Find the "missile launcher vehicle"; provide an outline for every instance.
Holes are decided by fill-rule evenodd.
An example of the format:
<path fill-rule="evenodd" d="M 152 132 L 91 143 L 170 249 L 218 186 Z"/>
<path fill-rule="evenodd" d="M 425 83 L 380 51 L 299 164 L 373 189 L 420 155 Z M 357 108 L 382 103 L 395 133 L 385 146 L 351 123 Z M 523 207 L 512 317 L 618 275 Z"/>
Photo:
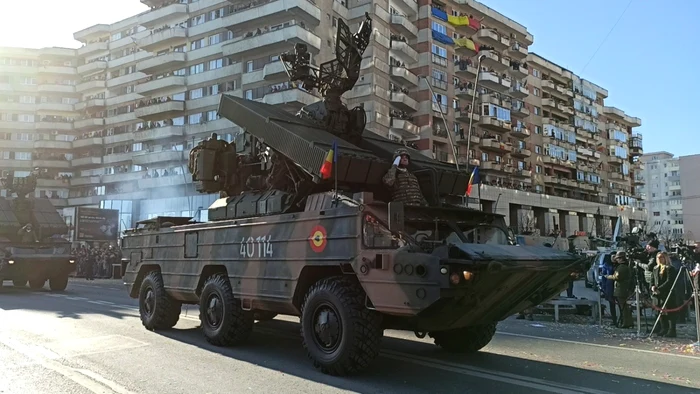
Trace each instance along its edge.
<path fill-rule="evenodd" d="M 464 196 L 470 175 L 365 129 L 365 112 L 360 108 L 348 109 L 339 98 L 357 82 L 363 52 L 371 38 L 372 22 L 368 15 L 355 35 L 339 20 L 335 59 L 312 68 L 305 46 L 297 44 L 294 52 L 280 55 L 291 79 L 304 89 L 317 89 L 324 99 L 303 108 L 295 116 L 268 104 L 222 95 L 218 113 L 243 128 L 246 137 L 230 144 L 214 135 L 191 150 L 188 164 L 195 187 L 201 193 L 220 193 L 221 197 L 209 207 L 207 222 L 198 222 L 189 217 L 158 217 L 141 222 L 125 232 L 121 246 L 127 262 L 124 279 L 129 296 L 138 299 L 142 324 L 149 330 L 169 329 L 177 323 L 183 304 L 199 305 L 202 332 L 210 343 L 227 347 L 245 342 L 254 327 L 254 321 L 270 319 L 279 314 L 300 317 L 302 342 L 314 366 L 327 374 L 346 375 L 365 369 L 378 354 L 384 329 L 408 330 L 420 337 L 431 336 L 439 347 L 451 352 L 475 352 L 487 345 L 494 335 L 498 321 L 547 300 L 563 291 L 572 275 L 586 272 L 579 257 L 544 246 L 517 246 L 503 216 L 445 203 L 447 196 Z M 400 148 L 410 155 L 410 171 L 416 176 L 427 204 L 415 206 L 393 201 L 382 179 L 392 166 L 395 151 Z M 330 177 L 327 164 L 334 166 Z"/>
<path fill-rule="evenodd" d="M 10 176 L 0 179 L 9 196 L 16 194 L 16 197 L 0 198 L 0 248 L 3 253 L 0 262 L 0 287 L 5 280 L 12 281 L 15 287 L 25 287 L 28 282 L 31 289 L 42 289 L 48 280 L 50 289 L 56 291 L 66 290 L 70 273 L 75 271 L 75 261 L 71 253 L 71 244 L 60 236 L 68 234 L 68 227 L 49 199 L 26 197 L 35 191 L 37 180 L 38 170 L 34 170 L 28 177 L 18 178 Z"/>

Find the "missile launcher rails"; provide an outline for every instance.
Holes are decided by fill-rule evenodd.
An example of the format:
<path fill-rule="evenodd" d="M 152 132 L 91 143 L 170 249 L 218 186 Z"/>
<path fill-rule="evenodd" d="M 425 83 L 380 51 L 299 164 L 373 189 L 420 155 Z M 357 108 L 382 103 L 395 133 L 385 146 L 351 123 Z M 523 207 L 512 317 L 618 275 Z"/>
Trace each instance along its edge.
<path fill-rule="evenodd" d="M 8 192 L 8 198 L 0 198 L 0 248 L 2 255 L 0 262 L 0 288 L 4 281 L 11 281 L 15 287 L 25 287 L 28 282 L 31 289 L 42 289 L 48 279 L 50 289 L 54 291 L 62 291 L 66 289 L 70 273 L 75 271 L 75 261 L 71 253 L 71 244 L 60 236 L 68 234 L 68 227 L 49 199 L 26 197 L 35 191 L 37 180 L 38 170 L 34 170 L 29 176 L 22 178 L 8 176 L 0 179 L 1 184 Z"/>
<path fill-rule="evenodd" d="M 410 330 L 420 337 L 430 335 L 440 347 L 452 352 L 476 352 L 490 342 L 501 319 L 550 299 L 565 289 L 571 276 L 586 271 L 582 260 L 573 254 L 544 247 L 516 245 L 503 216 L 448 204 L 445 198 L 464 195 L 469 175 L 364 129 L 364 113 L 359 109 L 348 110 L 339 97 L 357 81 L 361 56 L 372 31 L 369 16 L 353 36 L 344 22 L 339 20 L 336 58 L 316 69 L 309 65 L 306 50 L 302 45 L 281 56 L 291 78 L 302 88 L 320 90 L 323 100 L 305 107 L 295 117 L 274 106 L 224 95 L 218 113 L 241 127 L 246 133 L 231 144 L 214 135 L 191 150 L 189 164 L 195 188 L 202 193 L 220 193 L 220 198 L 209 207 L 207 222 L 198 222 L 189 217 L 160 217 L 144 221 L 126 232 L 121 247 L 128 261 L 124 279 L 130 297 L 138 298 L 142 323 L 148 329 L 169 329 L 177 323 L 182 304 L 199 305 L 202 331 L 209 343 L 226 347 L 246 342 L 256 320 L 270 319 L 278 314 L 300 316 L 302 342 L 314 366 L 331 375 L 346 375 L 365 369 L 378 354 L 384 329 Z M 417 177 L 429 206 L 406 206 L 392 201 L 381 179 L 391 166 L 395 149 L 404 147 L 411 155 L 411 170 Z M 335 142 L 334 176 L 323 178 L 320 169 Z"/>

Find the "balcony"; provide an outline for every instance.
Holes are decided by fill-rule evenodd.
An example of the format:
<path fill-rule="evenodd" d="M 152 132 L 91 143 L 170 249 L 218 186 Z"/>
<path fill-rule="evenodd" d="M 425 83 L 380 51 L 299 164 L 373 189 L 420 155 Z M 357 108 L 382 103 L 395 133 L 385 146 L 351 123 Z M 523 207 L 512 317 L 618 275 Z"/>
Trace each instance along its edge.
<path fill-rule="evenodd" d="M 504 167 L 503 163 L 499 162 L 495 162 L 485 161 L 487 162 L 482 162 L 481 165 L 480 169 L 497 172 L 503 172 L 504 168 Z"/>
<path fill-rule="evenodd" d="M 405 36 L 410 39 L 417 38 L 418 32 L 416 25 L 407 18 L 401 15 L 393 14 L 391 16 L 391 26 L 400 34 Z"/>
<path fill-rule="evenodd" d="M 13 150 L 22 150 L 26 149 L 30 150 L 36 146 L 34 141 L 28 140 L 2 140 L 1 144 L 4 151 Z M 54 146 L 49 146 L 49 148 L 57 148 Z"/>
<path fill-rule="evenodd" d="M 478 52 L 478 57 L 484 56 L 484 57 L 481 63 L 482 67 L 491 68 L 496 71 L 500 72 L 504 72 L 507 70 L 508 66 L 502 62 L 500 57 L 497 53 L 490 50 L 482 50 Z"/>
<path fill-rule="evenodd" d="M 276 62 L 270 63 L 265 64 L 263 68 L 263 79 L 268 80 L 278 78 L 282 76 L 286 76 L 286 70 L 282 61 L 276 61 Z"/>
<path fill-rule="evenodd" d="M 102 158 L 100 157 L 83 157 L 79 158 L 75 158 L 71 160 L 71 166 L 74 167 L 87 167 L 96 166 L 102 164 Z"/>
<path fill-rule="evenodd" d="M 502 41 L 500 35 L 496 32 L 492 30 L 488 29 L 482 28 L 475 35 L 475 39 L 480 43 L 494 47 L 497 51 L 503 51 L 509 46 L 510 42 L 506 42 Z"/>
<path fill-rule="evenodd" d="M 629 149 L 630 155 L 635 157 L 643 154 L 643 138 L 642 134 L 636 133 L 631 136 L 629 145 Z"/>
<path fill-rule="evenodd" d="M 176 101 L 172 100 L 143 107 L 136 108 L 134 112 L 136 117 L 145 120 L 158 120 L 176 117 L 185 110 L 185 105 L 184 101 Z"/>
<path fill-rule="evenodd" d="M 136 142 L 155 141 L 157 140 L 173 138 L 173 137 L 182 138 L 184 134 L 184 126 L 168 126 L 157 128 L 139 131 L 133 133 L 133 141 Z"/>
<path fill-rule="evenodd" d="M 282 24 L 292 19 L 299 21 L 303 21 L 308 25 L 315 27 L 319 25 L 322 15 L 320 10 L 313 2 L 306 0 L 273 0 L 275 1 L 262 2 L 258 5 L 254 5 L 246 8 L 241 8 L 223 18 L 221 22 L 222 26 L 232 31 L 239 31 L 256 30 L 260 25 L 263 20 L 267 26 L 273 26 Z"/>
<path fill-rule="evenodd" d="M 470 58 L 474 56 L 477 52 L 477 48 L 475 44 L 471 39 L 465 38 L 454 39 L 455 45 L 455 52 L 463 58 Z"/>
<path fill-rule="evenodd" d="M 126 112 L 120 113 L 105 118 L 105 125 L 115 125 L 123 123 L 132 122 L 137 120 L 137 117 L 134 112 Z"/>
<path fill-rule="evenodd" d="M 531 178 L 532 176 L 532 171 L 530 170 L 524 169 L 520 169 L 516 171 L 515 170 L 515 175 L 520 177 Z"/>
<path fill-rule="evenodd" d="M 104 165 L 112 165 L 122 163 L 131 162 L 134 156 L 134 152 L 124 152 L 120 153 L 113 153 L 105 155 L 102 159 Z"/>
<path fill-rule="evenodd" d="M 230 43 L 225 43 L 222 47 L 223 56 L 227 56 L 236 61 L 240 61 L 246 57 L 253 56 L 257 52 L 284 52 L 288 50 L 298 43 L 306 44 L 309 52 L 313 54 L 319 54 L 321 46 L 321 39 L 313 33 L 297 25 L 293 25 L 264 33 L 241 38 Z"/>
<path fill-rule="evenodd" d="M 155 28 L 166 24 L 169 22 L 178 22 L 187 18 L 188 15 L 187 4 L 181 4 L 173 4 L 139 15 L 138 20 L 139 24 L 147 28 Z"/>
<path fill-rule="evenodd" d="M 84 111 L 90 109 L 94 109 L 101 108 L 105 107 L 106 104 L 105 99 L 90 99 L 90 100 L 79 102 L 75 104 L 74 105 L 74 111 Z"/>
<path fill-rule="evenodd" d="M 608 163 L 611 164 L 623 164 L 623 159 L 619 157 L 612 155 L 611 154 L 608 158 Z"/>
<path fill-rule="evenodd" d="M 163 55 L 148 58 L 137 63 L 136 67 L 138 71 L 148 74 L 157 74 L 165 71 L 182 67 L 186 61 L 186 54 L 182 52 L 170 52 Z"/>
<path fill-rule="evenodd" d="M 72 147 L 75 148 L 83 148 L 93 146 L 102 146 L 103 144 L 103 139 L 100 137 L 92 137 L 94 138 L 89 138 L 79 139 L 72 141 Z"/>
<path fill-rule="evenodd" d="M 79 75 L 84 76 L 105 72 L 107 69 L 107 61 L 94 61 L 77 67 L 77 71 Z"/>
<path fill-rule="evenodd" d="M 524 67 L 520 64 L 514 64 L 510 66 L 509 71 L 512 76 L 517 79 L 521 79 L 527 77 L 529 74 L 528 69 Z"/>
<path fill-rule="evenodd" d="M 182 92 L 186 90 L 186 76 L 178 76 L 172 75 L 170 76 L 156 79 L 140 84 L 136 86 L 136 93 L 146 96 L 156 96 L 163 97 Z"/>
<path fill-rule="evenodd" d="M 46 179 L 40 178 L 38 179 L 37 180 L 37 186 L 43 188 L 68 188 L 70 185 L 67 180 L 59 179 Z"/>
<path fill-rule="evenodd" d="M 42 93 L 75 93 L 76 91 L 75 86 L 71 85 L 58 84 L 52 83 L 44 82 L 39 84 L 37 88 L 37 92 Z"/>
<path fill-rule="evenodd" d="M 123 133 L 110 135 L 103 137 L 105 146 L 106 145 L 110 145 L 122 143 L 126 142 L 130 142 L 134 140 L 134 134 L 133 132 L 129 132 L 127 133 Z"/>
<path fill-rule="evenodd" d="M 181 163 L 184 159 L 184 151 L 166 150 L 154 152 L 148 152 L 144 154 L 139 154 L 133 155 L 132 159 L 134 164 L 139 165 L 144 165 L 151 166 L 157 163 L 176 162 Z"/>
<path fill-rule="evenodd" d="M 73 122 L 68 122 L 52 121 L 41 121 L 36 123 L 36 130 L 53 131 L 69 131 L 73 130 Z"/>
<path fill-rule="evenodd" d="M 509 90 L 508 93 L 511 97 L 522 99 L 526 98 L 529 94 L 529 92 L 527 88 L 523 86 L 520 82 L 517 82 L 513 84 Z"/>
<path fill-rule="evenodd" d="M 74 128 L 79 131 L 83 131 L 92 130 L 99 128 L 104 127 L 105 122 L 104 118 L 90 118 L 88 119 L 76 120 L 74 123 Z"/>
<path fill-rule="evenodd" d="M 471 101 L 473 97 L 476 93 L 474 89 L 468 88 L 461 88 L 455 87 L 455 93 L 457 97 L 464 100 L 468 100 L 470 104 L 472 102 Z"/>
<path fill-rule="evenodd" d="M 612 172 L 609 173 L 609 179 L 621 181 L 626 179 L 626 176 L 621 173 L 612 171 L 614 172 Z"/>
<path fill-rule="evenodd" d="M 390 48 L 391 52 L 396 54 L 395 58 L 396 57 L 402 60 L 407 64 L 413 64 L 419 60 L 419 56 L 418 52 L 414 49 L 406 42 L 395 40 L 390 41 Z"/>
<path fill-rule="evenodd" d="M 456 109 L 455 112 L 455 119 L 460 122 L 464 122 L 468 124 L 470 121 L 470 112 L 471 114 L 471 120 L 472 122 L 476 122 L 478 123 L 480 118 L 479 114 L 468 111 L 467 111 L 465 107 L 464 109 Z"/>
<path fill-rule="evenodd" d="M 473 81 L 477 76 L 478 69 L 473 65 L 469 65 L 466 61 L 461 61 L 459 62 L 455 62 L 455 71 L 456 75 L 469 81 Z"/>
<path fill-rule="evenodd" d="M 515 147 L 515 145 L 512 149 L 511 154 L 512 156 L 522 158 L 529 158 L 532 154 L 531 150 L 521 147 Z"/>
<path fill-rule="evenodd" d="M 116 173 L 102 176 L 101 182 L 105 184 L 122 183 L 136 181 L 143 179 L 147 172 L 144 171 L 137 171 L 139 172 L 134 172 Z"/>
<path fill-rule="evenodd" d="M 92 80 L 85 82 L 81 83 L 76 86 L 76 92 L 86 95 L 103 91 L 106 89 L 106 80 Z"/>
<path fill-rule="evenodd" d="M 479 146 L 481 150 L 488 151 L 493 151 L 499 153 L 510 153 L 512 149 L 512 145 L 509 143 L 507 143 L 490 138 L 482 138 L 480 141 Z"/>
<path fill-rule="evenodd" d="M 407 94 L 400 92 L 391 92 L 389 96 L 389 101 L 398 108 L 405 111 L 411 112 L 415 112 L 418 105 L 416 101 Z"/>
<path fill-rule="evenodd" d="M 527 48 L 517 43 L 511 43 L 511 44 L 507 52 L 508 55 L 512 58 L 518 60 L 523 60 L 527 57 L 528 53 L 528 52 Z"/>
<path fill-rule="evenodd" d="M 67 141 L 61 141 L 55 140 L 43 139 L 41 140 L 35 140 L 33 145 L 35 149 L 55 149 L 68 150 L 72 148 L 71 142 Z M 6 143 L 11 141 L 5 141 L 2 143 Z"/>
<path fill-rule="evenodd" d="M 420 128 L 414 124 L 409 120 L 401 119 L 393 117 L 391 120 L 390 131 L 398 135 L 404 139 L 413 139 L 419 136 L 420 132 Z"/>
<path fill-rule="evenodd" d="M 500 80 L 501 90 L 500 88 L 499 92 L 505 93 L 509 91 L 512 85 L 512 80 L 509 78 L 501 78 Z"/>
<path fill-rule="evenodd" d="M 98 53 L 108 51 L 108 44 L 107 40 L 102 42 L 97 42 L 89 43 L 82 47 L 76 50 L 79 57 L 85 57 L 94 55 Z"/>
<path fill-rule="evenodd" d="M 32 161 L 32 166 L 40 168 L 50 168 L 65 169 L 70 168 L 71 163 L 67 160 L 41 160 L 43 159 L 36 160 L 36 159 Z"/>
<path fill-rule="evenodd" d="M 146 189 L 159 188 L 189 184 L 192 182 L 192 176 L 189 174 L 175 174 L 177 175 L 164 176 L 148 178 L 143 178 L 138 180 L 138 185 L 139 189 Z"/>
<path fill-rule="evenodd" d="M 470 36 L 477 32 L 481 27 L 480 21 L 475 18 L 470 18 L 467 16 L 460 16 L 448 15 L 448 23 L 454 27 L 456 31 L 460 33 L 465 35 Z"/>
<path fill-rule="evenodd" d="M 401 85 L 418 86 L 418 77 L 406 68 L 404 67 L 391 67 L 391 76 L 395 79 L 399 81 Z"/>
<path fill-rule="evenodd" d="M 511 123 L 501 120 L 496 119 L 495 117 L 485 116 L 481 115 L 479 122 L 479 125 L 483 128 L 492 131 L 501 133 L 510 132 L 511 130 Z"/>
<path fill-rule="evenodd" d="M 298 89 L 290 89 L 266 93 L 262 101 L 267 104 L 274 105 L 284 105 L 291 108 L 296 109 L 319 101 L 319 98 L 305 91 Z"/>
<path fill-rule="evenodd" d="M 166 49 L 177 45 L 186 42 L 187 38 L 187 28 L 177 27 L 153 32 L 137 41 L 137 45 L 142 49 L 154 53 L 162 49 Z"/>
<path fill-rule="evenodd" d="M 487 88 L 491 90 L 500 91 L 502 90 L 502 86 L 500 83 L 500 78 L 497 73 L 487 72 L 480 72 L 478 78 L 479 85 Z"/>
<path fill-rule="evenodd" d="M 515 138 L 524 139 L 530 137 L 531 133 L 530 130 L 524 127 L 513 126 L 511 130 L 511 136 Z"/>
<path fill-rule="evenodd" d="M 624 121 L 625 116 L 626 116 L 624 112 L 621 110 L 615 107 L 605 106 L 603 109 L 603 113 L 608 116 L 614 118 L 619 121 L 620 120 Z"/>
<path fill-rule="evenodd" d="M 530 115 L 530 111 L 526 108 L 524 104 L 520 103 L 519 105 L 515 103 L 514 102 L 511 106 L 511 115 L 514 116 L 522 118 L 526 117 Z"/>
<path fill-rule="evenodd" d="M 55 103 L 50 103 L 41 103 L 37 104 L 36 109 L 39 112 L 73 112 L 75 107 L 71 104 Z"/>

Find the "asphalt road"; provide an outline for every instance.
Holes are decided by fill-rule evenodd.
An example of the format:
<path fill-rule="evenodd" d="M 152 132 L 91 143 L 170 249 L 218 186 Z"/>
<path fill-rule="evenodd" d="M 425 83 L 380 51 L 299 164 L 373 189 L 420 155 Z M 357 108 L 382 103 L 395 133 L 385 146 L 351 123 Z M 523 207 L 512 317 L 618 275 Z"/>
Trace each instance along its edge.
<path fill-rule="evenodd" d="M 34 292 L 6 287 L 0 291 L 0 393 L 42 394 L 85 393 L 324 393 L 347 392 L 370 393 L 589 393 L 697 393 L 700 386 L 700 357 L 659 352 L 642 342 L 621 347 L 617 338 L 605 338 L 552 323 L 535 323 L 509 319 L 499 324 L 499 333 L 481 353 L 470 357 L 446 355 L 427 339 L 419 340 L 412 334 L 386 331 L 380 357 L 369 371 L 351 378 L 334 378 L 315 371 L 301 348 L 297 319 L 283 318 L 257 324 L 249 345 L 237 348 L 217 348 L 209 345 L 198 331 L 197 310 L 185 310 L 174 331 L 150 332 L 141 326 L 135 300 L 128 298 L 124 289 L 115 282 L 72 281 L 66 293 Z"/>

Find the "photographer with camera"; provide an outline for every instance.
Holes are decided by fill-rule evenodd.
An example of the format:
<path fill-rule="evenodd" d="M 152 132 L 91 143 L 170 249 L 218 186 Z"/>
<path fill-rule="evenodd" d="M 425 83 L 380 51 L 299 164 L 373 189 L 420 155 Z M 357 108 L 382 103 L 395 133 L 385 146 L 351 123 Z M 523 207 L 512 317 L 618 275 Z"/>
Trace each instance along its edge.
<path fill-rule="evenodd" d="M 652 300 L 654 307 L 657 311 L 657 319 L 660 314 L 661 328 L 656 334 L 663 337 L 676 338 L 676 324 L 677 312 L 665 312 L 662 310 L 670 310 L 678 307 L 680 303 L 673 288 L 674 282 L 678 272 L 671 262 L 670 256 L 665 252 L 660 252 L 656 254 L 657 259 L 657 263 L 652 272 L 651 281 Z"/>
<path fill-rule="evenodd" d="M 633 326 L 632 314 L 627 301 L 631 294 L 634 287 L 634 282 L 633 273 L 629 265 L 626 252 L 620 251 L 615 254 L 613 259 L 614 269 L 614 274 L 605 276 L 606 279 L 614 281 L 614 290 L 613 292 L 615 301 L 619 306 L 621 310 L 621 322 L 616 326 L 622 328 L 629 328 Z"/>

